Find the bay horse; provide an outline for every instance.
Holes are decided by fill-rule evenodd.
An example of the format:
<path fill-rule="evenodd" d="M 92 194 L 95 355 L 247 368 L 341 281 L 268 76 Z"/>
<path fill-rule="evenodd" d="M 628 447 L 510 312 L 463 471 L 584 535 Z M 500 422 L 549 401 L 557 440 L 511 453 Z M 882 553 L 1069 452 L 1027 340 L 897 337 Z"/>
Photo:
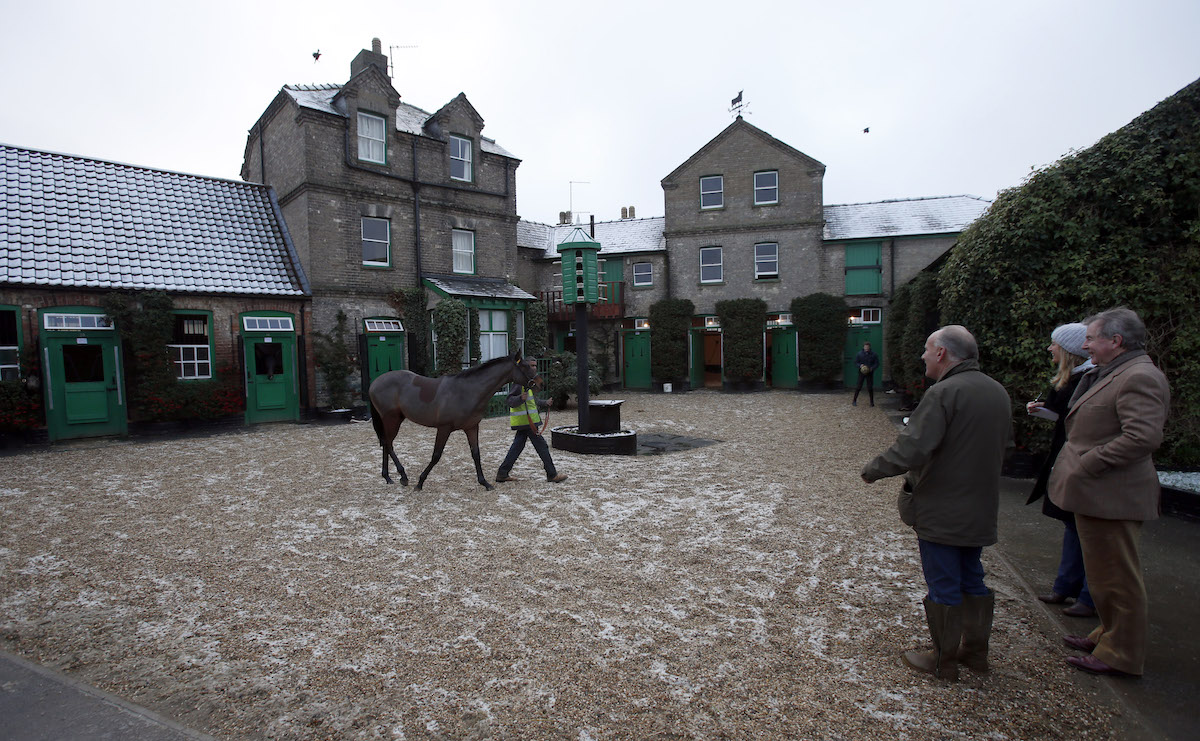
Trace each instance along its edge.
<path fill-rule="evenodd" d="M 420 476 L 416 489 L 421 490 L 430 471 L 440 459 L 451 431 L 462 429 L 467 436 L 479 483 L 489 491 L 494 488 L 483 475 L 478 442 L 478 426 L 494 393 L 510 382 L 529 387 L 542 382 L 533 360 L 524 360 L 518 350 L 512 354 L 494 359 L 456 374 L 430 378 L 406 370 L 390 371 L 377 377 L 369 387 L 370 410 L 373 425 L 382 449 L 382 475 L 387 483 L 392 483 L 388 468 L 389 455 L 395 464 L 402 485 L 408 485 L 408 477 L 393 448 L 393 442 L 404 419 L 437 430 L 432 459 Z"/>

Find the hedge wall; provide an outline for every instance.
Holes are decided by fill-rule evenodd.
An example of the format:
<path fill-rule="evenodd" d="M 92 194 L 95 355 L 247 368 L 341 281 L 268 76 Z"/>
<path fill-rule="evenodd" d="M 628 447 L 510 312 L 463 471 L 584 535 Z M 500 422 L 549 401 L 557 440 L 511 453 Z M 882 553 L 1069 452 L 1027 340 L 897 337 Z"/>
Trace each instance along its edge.
<path fill-rule="evenodd" d="M 966 324 L 980 340 L 983 368 L 1006 386 L 1013 398 L 1019 440 L 1033 440 L 1036 427 L 1020 407 L 1046 387 L 1051 372 L 1045 348 L 1053 327 L 1120 304 L 1137 311 L 1149 329 L 1148 352 L 1171 382 L 1172 406 L 1164 444 L 1155 458 L 1171 467 L 1200 465 L 1200 273 L 1200 84 L 1198 80 L 1088 149 L 1074 153 L 1034 174 L 1022 186 L 1002 192 L 986 214 L 963 233 L 940 274 L 942 322 Z"/>
<path fill-rule="evenodd" d="M 768 306 L 764 300 L 756 298 L 742 298 L 715 302 L 715 308 L 722 330 L 724 378 L 735 381 L 758 380 L 764 376 L 764 334 Z"/>
<path fill-rule="evenodd" d="M 648 317 L 651 329 L 651 373 L 653 378 L 660 383 L 678 383 L 688 378 L 688 337 L 695 309 L 693 302 L 687 299 L 663 299 L 651 304 Z"/>
<path fill-rule="evenodd" d="M 842 378 L 843 358 L 846 341 L 847 304 L 843 298 L 825 293 L 815 293 L 793 299 L 790 305 L 793 323 L 797 330 L 798 344 L 798 369 L 800 378 L 812 382 L 825 382 Z"/>

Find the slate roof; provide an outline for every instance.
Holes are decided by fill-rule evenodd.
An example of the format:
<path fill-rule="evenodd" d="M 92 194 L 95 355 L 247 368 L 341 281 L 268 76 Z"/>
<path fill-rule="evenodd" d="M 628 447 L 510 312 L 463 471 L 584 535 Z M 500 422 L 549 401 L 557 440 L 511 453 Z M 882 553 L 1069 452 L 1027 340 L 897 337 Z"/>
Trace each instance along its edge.
<path fill-rule="evenodd" d="M 639 218 L 595 223 L 595 240 L 601 244 L 600 255 L 605 256 L 620 253 L 647 252 L 664 252 L 667 246 L 663 237 L 665 217 Z M 557 248 L 579 225 L 571 224 L 554 226 L 523 220 L 517 224 L 517 246 L 541 250 L 543 258 L 559 259 Z"/>
<path fill-rule="evenodd" d="M 58 287 L 114 288 L 198 293 L 303 296 L 310 290 L 272 193 L 267 186 L 152 169 L 0 144 L 0 284 Z"/>
<path fill-rule="evenodd" d="M 536 300 L 536 297 L 502 279 L 494 278 L 471 278 L 458 276 L 430 275 L 426 274 L 423 279 L 440 290 L 452 296 L 464 296 L 524 300 Z"/>
<path fill-rule="evenodd" d="M 869 203 L 824 206 L 825 225 L 824 240 L 831 241 L 898 236 L 908 236 L 958 233 L 983 214 L 991 204 L 989 200 L 967 195 L 959 195 L 882 201 Z"/>
<path fill-rule="evenodd" d="M 343 86 L 336 84 L 305 84 L 303 85 L 285 85 L 283 90 L 289 94 L 300 106 L 345 118 L 345 114 L 333 106 L 332 101 Z M 424 129 L 425 122 L 435 115 L 402 101 L 395 112 L 396 130 L 416 136 L 426 136 Z M 480 136 L 480 146 L 482 151 L 515 159 L 516 157 L 491 139 Z"/>

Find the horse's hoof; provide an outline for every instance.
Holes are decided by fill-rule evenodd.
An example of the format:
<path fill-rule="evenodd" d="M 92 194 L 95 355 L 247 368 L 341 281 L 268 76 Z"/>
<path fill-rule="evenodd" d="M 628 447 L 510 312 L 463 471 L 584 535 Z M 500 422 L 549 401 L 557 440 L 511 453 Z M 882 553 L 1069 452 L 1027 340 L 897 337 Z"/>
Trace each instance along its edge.
<path fill-rule="evenodd" d="M 389 477 L 385 476 L 384 479 L 386 483 L 391 484 L 393 483 L 393 480 Z"/>
<path fill-rule="evenodd" d="M 401 485 L 405 486 L 409 486 L 409 482 L 407 478 L 403 478 L 402 480 L 401 478 Z"/>
<path fill-rule="evenodd" d="M 491 491 L 495 488 L 493 485 L 484 483 L 484 486 L 487 491 Z"/>

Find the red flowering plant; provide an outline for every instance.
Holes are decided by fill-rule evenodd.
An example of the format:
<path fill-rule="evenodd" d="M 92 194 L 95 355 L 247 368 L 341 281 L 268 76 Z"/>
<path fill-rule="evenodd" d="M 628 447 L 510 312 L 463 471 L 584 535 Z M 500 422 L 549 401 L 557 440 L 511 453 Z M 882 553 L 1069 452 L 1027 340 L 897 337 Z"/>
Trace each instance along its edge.
<path fill-rule="evenodd" d="M 21 369 L 21 377 L 16 379 L 0 381 L 0 432 L 24 431 L 38 428 L 44 425 L 42 397 L 37 384 L 29 384 L 27 379 L 40 378 L 40 369 L 38 365 L 36 353 L 28 353 L 22 349 L 18 362 Z"/>

